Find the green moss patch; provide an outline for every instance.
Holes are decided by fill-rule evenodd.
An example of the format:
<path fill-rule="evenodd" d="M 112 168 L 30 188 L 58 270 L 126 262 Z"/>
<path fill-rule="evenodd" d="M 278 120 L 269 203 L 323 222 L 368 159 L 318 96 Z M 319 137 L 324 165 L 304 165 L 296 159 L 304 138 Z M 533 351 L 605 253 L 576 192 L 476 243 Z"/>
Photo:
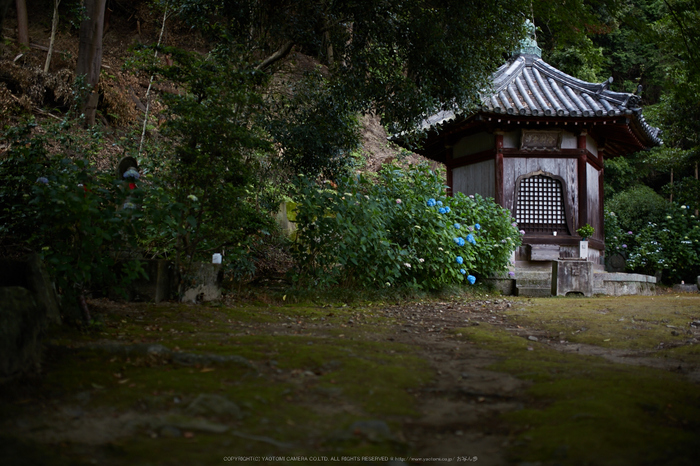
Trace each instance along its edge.
<path fill-rule="evenodd" d="M 512 461 L 542 461 L 546 464 L 581 465 L 678 464 L 698 464 L 700 454 L 697 439 L 700 434 L 700 393 L 695 386 L 678 374 L 656 369 L 611 363 L 601 358 L 560 353 L 538 343 L 525 340 L 488 324 L 458 330 L 461 336 L 498 352 L 503 358 L 490 369 L 507 372 L 533 383 L 528 390 L 529 408 L 505 414 L 504 419 L 512 426 L 514 434 L 511 456 Z"/>
<path fill-rule="evenodd" d="M 653 350 L 660 347 L 681 344 L 693 336 L 689 323 L 700 319 L 700 297 L 688 296 L 677 297 L 672 296 L 636 296 L 574 299 L 562 298 L 534 299 L 523 304 L 506 313 L 511 323 L 521 326 L 545 330 L 553 339 L 620 349 L 639 350 Z"/>

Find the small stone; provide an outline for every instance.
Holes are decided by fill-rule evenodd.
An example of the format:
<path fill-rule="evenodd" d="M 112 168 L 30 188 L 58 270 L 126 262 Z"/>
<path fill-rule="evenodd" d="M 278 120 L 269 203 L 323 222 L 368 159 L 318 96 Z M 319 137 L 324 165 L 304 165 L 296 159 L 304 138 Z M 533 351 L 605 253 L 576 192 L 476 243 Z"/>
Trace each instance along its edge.
<path fill-rule="evenodd" d="M 79 419 L 84 416 L 84 411 L 80 408 L 72 407 L 63 407 L 61 410 L 65 415 L 71 419 Z"/>
<path fill-rule="evenodd" d="M 538 341 L 538 338 L 534 336 L 528 336 L 528 340 L 534 341 Z"/>
<path fill-rule="evenodd" d="M 167 425 L 161 428 L 159 432 L 159 435 L 163 437 L 180 437 L 183 435 L 182 434 L 181 430 L 173 426 Z"/>
<path fill-rule="evenodd" d="M 239 407 L 234 403 L 222 396 L 213 394 L 199 394 L 195 400 L 186 408 L 186 412 L 191 415 L 207 415 L 228 416 L 232 416 L 238 419 L 242 418 L 242 413 Z"/>
<path fill-rule="evenodd" d="M 352 424 L 349 429 L 354 436 L 361 436 L 372 442 L 380 442 L 386 440 L 392 440 L 393 436 L 388 426 L 384 421 L 378 420 L 369 420 L 365 421 L 358 421 Z"/>

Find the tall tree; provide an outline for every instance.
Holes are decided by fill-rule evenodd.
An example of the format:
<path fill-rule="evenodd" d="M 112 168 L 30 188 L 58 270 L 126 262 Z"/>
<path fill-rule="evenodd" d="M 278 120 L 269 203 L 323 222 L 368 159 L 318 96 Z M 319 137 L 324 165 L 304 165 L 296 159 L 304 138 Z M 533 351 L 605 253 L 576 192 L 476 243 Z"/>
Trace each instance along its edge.
<path fill-rule="evenodd" d="M 97 105 L 99 100 L 98 85 L 101 67 L 103 46 L 103 31 L 106 0 L 84 0 L 85 16 L 80 26 L 79 45 L 79 50 L 77 59 L 76 76 L 83 81 L 84 86 L 79 95 L 82 112 L 85 116 L 86 125 L 94 125 Z"/>
<path fill-rule="evenodd" d="M 529 0 L 498 0 L 487 2 L 476 0 L 380 0 L 369 2 L 350 0 L 243 0 L 222 2 L 214 0 L 178 0 L 176 5 L 182 17 L 202 28 L 212 39 L 225 37 L 239 46 L 239 53 L 249 50 L 251 67 L 269 73 L 279 68 L 293 49 L 327 64 L 326 82 L 349 112 L 376 112 L 393 131 L 412 129 L 429 113 L 448 108 L 465 108 L 477 102 L 479 91 L 492 71 L 501 64 L 505 54 L 513 49 L 523 34 L 523 21 L 529 8 Z"/>
<path fill-rule="evenodd" d="M 18 42 L 26 47 L 29 47 L 28 18 L 27 11 L 26 0 L 16 0 L 17 20 Z"/>

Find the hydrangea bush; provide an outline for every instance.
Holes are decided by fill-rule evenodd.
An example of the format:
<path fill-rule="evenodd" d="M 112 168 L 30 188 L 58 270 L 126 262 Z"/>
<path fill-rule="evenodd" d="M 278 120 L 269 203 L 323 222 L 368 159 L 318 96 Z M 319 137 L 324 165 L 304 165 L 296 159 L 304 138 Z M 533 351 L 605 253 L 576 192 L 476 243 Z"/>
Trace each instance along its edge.
<path fill-rule="evenodd" d="M 457 193 L 452 197 L 447 196 L 440 177 L 424 165 L 403 171 L 393 166 L 385 168 L 372 180 L 361 174 L 341 180 L 337 188 L 328 183 L 322 189 L 311 180 L 301 176 L 296 182 L 297 222 L 298 230 L 293 252 L 298 264 L 297 281 L 306 286 L 328 286 L 336 284 L 381 287 L 410 286 L 428 290 L 459 282 L 474 284 L 478 278 L 506 270 L 511 252 L 521 243 L 520 235 L 509 213 L 489 199 Z"/>
<path fill-rule="evenodd" d="M 687 205 L 669 204 L 666 215 L 655 222 L 649 222 L 638 230 L 629 229 L 613 211 L 606 210 L 605 219 L 606 257 L 618 252 L 627 258 L 627 267 L 629 271 L 653 275 L 660 271 L 666 283 L 693 282 L 700 273 L 700 222 Z"/>

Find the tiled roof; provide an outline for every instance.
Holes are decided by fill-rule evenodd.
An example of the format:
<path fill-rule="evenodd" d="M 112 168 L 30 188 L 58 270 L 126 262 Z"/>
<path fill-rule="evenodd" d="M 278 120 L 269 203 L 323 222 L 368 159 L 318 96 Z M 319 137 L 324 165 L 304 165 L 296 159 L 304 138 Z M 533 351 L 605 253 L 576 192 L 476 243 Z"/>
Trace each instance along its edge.
<path fill-rule="evenodd" d="M 548 64 L 535 54 L 520 54 L 511 61 L 500 67 L 493 75 L 491 89 L 482 94 L 482 105 L 478 110 L 483 113 L 543 117 L 569 117 L 582 118 L 627 116 L 641 138 L 644 145 L 650 147 L 662 144 L 659 129 L 651 126 L 645 120 L 640 107 L 640 95 L 611 91 L 609 88 L 612 78 L 602 83 L 589 83 L 568 75 Z M 468 115 L 459 114 L 452 111 L 443 111 L 424 120 L 421 129 L 438 128 L 466 119 Z"/>

